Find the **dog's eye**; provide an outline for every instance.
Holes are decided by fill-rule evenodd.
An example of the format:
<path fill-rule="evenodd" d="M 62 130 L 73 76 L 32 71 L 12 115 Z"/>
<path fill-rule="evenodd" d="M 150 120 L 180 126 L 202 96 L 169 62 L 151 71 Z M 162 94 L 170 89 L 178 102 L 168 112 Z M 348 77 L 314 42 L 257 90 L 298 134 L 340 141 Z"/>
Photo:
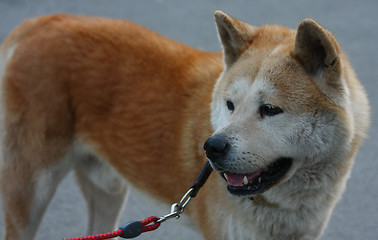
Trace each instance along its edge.
<path fill-rule="evenodd" d="M 268 116 L 273 116 L 278 114 L 283 113 L 283 110 L 280 108 L 276 106 L 269 104 L 263 104 L 265 105 L 261 105 L 259 109 L 259 114 L 260 112 L 261 117 Z"/>
<path fill-rule="evenodd" d="M 226 103 L 228 109 L 232 112 L 233 112 L 235 108 L 233 102 L 232 102 L 228 100 Z"/>

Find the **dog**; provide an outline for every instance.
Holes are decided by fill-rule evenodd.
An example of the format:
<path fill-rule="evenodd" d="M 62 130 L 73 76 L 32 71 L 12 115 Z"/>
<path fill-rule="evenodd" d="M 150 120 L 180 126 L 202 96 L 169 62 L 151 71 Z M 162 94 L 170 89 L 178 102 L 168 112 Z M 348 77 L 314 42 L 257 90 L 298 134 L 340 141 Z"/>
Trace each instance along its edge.
<path fill-rule="evenodd" d="M 14 30 L 1 46 L 0 73 L 2 84 L 1 102 L 2 154 L 0 177 L 5 221 L 5 240 L 33 239 L 47 206 L 60 182 L 69 171 L 74 170 L 77 181 L 88 204 L 90 234 L 115 230 L 130 185 L 165 203 L 178 202 L 208 158 L 214 171 L 195 199 L 185 211 L 206 239 L 318 239 L 324 231 L 334 206 L 343 193 L 357 150 L 366 134 L 369 121 L 369 104 L 364 90 L 336 39 L 330 32 L 313 20 L 304 18 L 295 31 L 278 25 L 252 26 L 217 10 L 215 18 L 223 53 L 200 51 L 166 38 L 143 27 L 127 21 L 69 15 L 53 15 L 28 20 Z"/>

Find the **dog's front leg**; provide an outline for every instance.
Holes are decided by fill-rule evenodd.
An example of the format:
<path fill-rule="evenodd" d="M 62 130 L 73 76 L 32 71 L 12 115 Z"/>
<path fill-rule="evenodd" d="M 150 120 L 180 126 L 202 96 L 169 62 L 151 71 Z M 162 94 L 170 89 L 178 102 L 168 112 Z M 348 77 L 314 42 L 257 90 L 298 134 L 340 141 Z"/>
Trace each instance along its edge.
<path fill-rule="evenodd" d="M 124 204 L 128 194 L 128 189 L 124 181 L 110 165 L 100 160 L 93 156 L 89 156 L 84 159 L 82 159 L 76 168 L 75 176 L 86 201 L 88 209 L 88 227 L 87 232 L 89 235 L 112 231 L 118 227 L 119 218 L 125 204 Z"/>

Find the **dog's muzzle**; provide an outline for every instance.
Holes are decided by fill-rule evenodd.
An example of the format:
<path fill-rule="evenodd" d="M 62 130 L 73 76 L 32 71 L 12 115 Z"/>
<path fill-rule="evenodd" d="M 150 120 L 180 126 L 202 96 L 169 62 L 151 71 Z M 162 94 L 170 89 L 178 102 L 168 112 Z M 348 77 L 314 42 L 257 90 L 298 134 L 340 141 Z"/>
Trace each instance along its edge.
<path fill-rule="evenodd" d="M 280 157 L 271 161 L 270 163 L 263 167 L 252 172 L 241 172 L 243 171 L 235 172 L 226 168 L 225 161 L 226 161 L 231 150 L 231 144 L 225 138 L 220 135 L 214 135 L 205 142 L 204 147 L 206 155 L 214 170 L 218 171 L 228 184 L 227 189 L 232 195 L 241 196 L 247 196 L 259 194 L 269 189 L 280 182 L 284 177 L 290 168 L 292 164 L 293 159 L 289 157 Z"/>

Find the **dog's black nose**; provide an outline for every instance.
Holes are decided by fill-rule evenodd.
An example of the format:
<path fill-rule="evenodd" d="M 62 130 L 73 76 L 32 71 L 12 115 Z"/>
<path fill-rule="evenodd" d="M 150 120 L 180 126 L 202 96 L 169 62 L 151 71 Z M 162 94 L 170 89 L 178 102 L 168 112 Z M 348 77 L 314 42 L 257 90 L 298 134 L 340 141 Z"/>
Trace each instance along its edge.
<path fill-rule="evenodd" d="M 206 151 L 206 155 L 210 160 L 215 162 L 216 161 L 220 159 L 226 155 L 230 148 L 229 144 L 225 138 L 218 135 L 214 135 L 207 140 L 204 145 L 204 150 Z"/>

